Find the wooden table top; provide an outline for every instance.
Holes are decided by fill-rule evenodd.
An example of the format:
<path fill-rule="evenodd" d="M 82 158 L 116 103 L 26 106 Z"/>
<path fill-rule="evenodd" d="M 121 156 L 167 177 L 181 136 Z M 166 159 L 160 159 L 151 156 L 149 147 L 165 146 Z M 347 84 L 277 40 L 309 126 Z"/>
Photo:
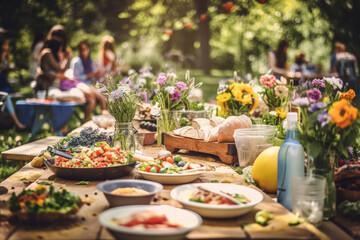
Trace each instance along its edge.
<path fill-rule="evenodd" d="M 45 150 L 47 146 L 49 146 L 53 145 L 63 138 L 64 137 L 56 136 L 51 136 L 32 142 L 28 143 L 12 149 L 7 150 L 1 153 L 1 156 L 2 160 L 13 160 L 26 161 L 30 161 L 36 156 L 43 150 Z"/>
<path fill-rule="evenodd" d="M 110 206 L 105 197 L 95 186 L 102 181 L 92 181 L 87 185 L 74 185 L 79 181 L 74 181 L 58 178 L 48 168 L 33 168 L 28 164 L 0 184 L 0 239 L 114 239 L 107 230 L 99 224 L 98 215 Z M 217 219 L 203 218 L 203 224 L 198 228 L 187 235 L 186 239 L 353 239 L 332 222 L 325 222 L 318 228 L 308 224 L 291 227 L 286 224 L 279 228 L 279 221 L 272 220 L 267 227 L 259 227 L 255 224 L 244 227 L 241 223 L 254 223 L 255 213 L 260 210 L 272 211 L 276 217 L 286 216 L 291 213 L 263 192 L 264 200 L 248 213 L 240 217 L 225 219 Z M 52 224 L 48 226 L 36 227 L 13 226 L 6 220 L 10 213 L 7 206 L 7 201 L 13 192 L 18 194 L 24 189 L 34 189 L 39 181 L 50 181 L 54 181 L 53 185 L 55 188 L 64 187 L 70 191 L 77 192 L 83 200 L 87 202 L 80 210 L 75 217 L 56 225 Z M 218 162 L 211 158 L 198 155 L 186 155 L 194 161 L 207 165 L 207 171 L 198 179 L 193 182 L 211 182 L 211 180 L 217 180 L 221 182 L 230 182 L 237 184 L 246 185 L 244 179 L 224 163 Z M 157 201 L 150 204 L 162 204 L 182 207 L 180 203 L 170 198 L 170 190 L 177 185 L 164 185 L 164 189 L 156 197 Z M 155 156 L 158 151 L 162 150 L 164 146 L 144 146 L 144 154 L 148 156 Z M 26 160 L 31 159 L 34 152 L 28 145 L 34 142 L 18 147 L 24 149 L 21 153 Z M 54 143 L 50 143 L 48 138 L 37 144 L 39 152 Z M 141 178 L 137 172 L 133 171 L 131 175 L 123 178 Z M 260 190 L 253 185 L 248 186 Z M 227 173 L 223 174 L 225 169 Z"/>

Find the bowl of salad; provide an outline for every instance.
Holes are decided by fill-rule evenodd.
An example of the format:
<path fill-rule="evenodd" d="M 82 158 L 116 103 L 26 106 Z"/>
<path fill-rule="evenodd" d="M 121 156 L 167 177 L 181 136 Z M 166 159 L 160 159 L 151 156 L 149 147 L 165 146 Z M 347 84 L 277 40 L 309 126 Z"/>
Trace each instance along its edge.
<path fill-rule="evenodd" d="M 184 239 L 187 233 L 188 233 L 201 225 L 202 221 L 201 217 L 197 214 L 191 211 L 164 205 L 139 205 L 135 206 L 125 206 L 109 209 L 100 214 L 99 218 L 100 224 L 106 228 L 116 239 L 138 240 L 177 240 Z"/>
<path fill-rule="evenodd" d="M 119 180 L 112 180 L 99 183 L 97 186 L 98 189 L 103 192 L 109 203 L 111 207 L 114 207 L 126 205 L 134 205 L 149 204 L 156 193 L 160 192 L 164 188 L 161 184 L 155 182 L 135 179 L 123 179 Z"/>
<path fill-rule="evenodd" d="M 158 182 L 164 184 L 179 184 L 191 182 L 197 179 L 207 168 L 203 165 L 199 164 L 190 162 L 185 160 L 182 156 L 178 155 L 171 155 L 171 153 L 167 151 L 163 151 L 158 154 L 158 157 L 153 160 L 141 163 L 135 168 L 141 175 L 144 179 L 153 181 Z"/>
<path fill-rule="evenodd" d="M 196 184 L 188 184 L 179 186 L 171 190 L 171 197 L 181 203 L 184 207 L 197 213 L 204 217 L 217 218 L 223 218 L 240 216 L 245 214 L 248 212 L 263 200 L 263 194 L 252 188 L 240 185 L 219 183 L 198 183 Z"/>
<path fill-rule="evenodd" d="M 80 152 L 69 153 L 72 157 L 67 158 L 59 156 L 55 156 L 54 158 L 48 159 L 45 163 L 50 170 L 55 173 L 56 176 L 67 179 L 76 180 L 100 180 L 117 178 L 128 175 L 135 167 L 136 163 L 131 152 L 128 152 L 119 148 L 112 148 L 105 142 L 99 142 L 90 147 L 82 147 Z"/>
<path fill-rule="evenodd" d="M 9 206 L 12 213 L 12 220 L 16 223 L 31 225 L 42 225 L 54 222 L 54 221 L 66 218 L 76 213 L 83 204 L 79 196 L 75 193 L 69 192 L 65 189 L 60 190 L 56 190 L 52 185 L 48 187 L 40 185 L 33 190 L 24 190 L 17 195 L 13 193 L 9 200 Z"/>

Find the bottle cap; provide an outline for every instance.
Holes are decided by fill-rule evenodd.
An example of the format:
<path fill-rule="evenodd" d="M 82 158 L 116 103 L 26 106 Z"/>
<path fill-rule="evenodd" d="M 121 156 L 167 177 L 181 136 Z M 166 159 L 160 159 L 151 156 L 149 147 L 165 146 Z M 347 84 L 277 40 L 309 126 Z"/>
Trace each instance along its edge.
<path fill-rule="evenodd" d="M 298 116 L 296 112 L 288 112 L 287 115 L 287 119 L 288 123 L 289 121 L 293 122 L 297 122 L 298 118 Z"/>

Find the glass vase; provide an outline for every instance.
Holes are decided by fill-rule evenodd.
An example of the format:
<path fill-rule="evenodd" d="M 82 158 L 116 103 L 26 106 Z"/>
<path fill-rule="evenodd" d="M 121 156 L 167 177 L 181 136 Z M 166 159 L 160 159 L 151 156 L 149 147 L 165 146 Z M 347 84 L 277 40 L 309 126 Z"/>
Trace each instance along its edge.
<path fill-rule="evenodd" d="M 316 158 L 312 157 L 311 152 L 308 152 L 308 166 L 307 170 L 309 175 L 318 175 L 323 177 L 326 179 L 325 190 L 325 198 L 323 212 L 323 220 L 327 221 L 335 219 L 336 213 L 336 187 L 334 181 L 334 169 L 335 155 L 335 151 L 320 151 Z"/>
<path fill-rule="evenodd" d="M 119 122 L 115 122 L 115 127 L 113 139 L 112 146 L 117 148 L 119 147 L 123 150 L 130 151 L 134 153 L 135 153 L 136 147 L 136 137 L 132 122 L 124 122 L 126 123 Z"/>
<path fill-rule="evenodd" d="M 160 115 L 157 119 L 157 144 L 160 146 L 162 143 L 162 133 L 172 131 L 180 127 L 180 125 L 181 111 L 171 110 L 161 110 L 161 114 Z"/>

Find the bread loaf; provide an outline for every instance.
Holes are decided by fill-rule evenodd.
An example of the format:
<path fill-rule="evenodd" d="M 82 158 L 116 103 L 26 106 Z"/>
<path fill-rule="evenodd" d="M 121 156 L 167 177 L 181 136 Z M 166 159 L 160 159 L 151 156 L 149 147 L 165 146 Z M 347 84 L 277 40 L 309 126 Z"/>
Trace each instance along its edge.
<path fill-rule="evenodd" d="M 189 126 L 186 126 L 181 128 L 180 128 L 173 131 L 174 134 L 180 136 L 183 134 L 184 134 L 184 132 L 193 127 Z"/>
<path fill-rule="evenodd" d="M 204 139 L 204 133 L 201 131 L 192 127 L 190 128 L 184 132 L 181 136 L 186 137 L 197 139 Z"/>
<path fill-rule="evenodd" d="M 221 124 L 225 121 L 225 118 L 218 116 L 214 116 L 216 117 L 212 117 L 210 120 L 210 125 L 214 127 L 215 127 Z"/>
<path fill-rule="evenodd" d="M 240 115 L 242 116 L 231 116 L 226 119 L 220 126 L 219 124 L 218 137 L 218 142 L 234 142 L 234 138 L 233 136 L 234 132 L 236 129 L 247 128 L 251 128 L 252 126 L 251 119 L 244 115 Z"/>
<path fill-rule="evenodd" d="M 213 128 L 206 131 L 205 133 L 204 140 L 208 142 L 214 142 L 218 141 L 218 136 L 219 126 L 217 126 Z"/>
<path fill-rule="evenodd" d="M 190 125 L 196 129 L 201 130 L 199 129 L 203 126 L 210 126 L 210 120 L 205 118 L 197 118 L 193 120 Z"/>

